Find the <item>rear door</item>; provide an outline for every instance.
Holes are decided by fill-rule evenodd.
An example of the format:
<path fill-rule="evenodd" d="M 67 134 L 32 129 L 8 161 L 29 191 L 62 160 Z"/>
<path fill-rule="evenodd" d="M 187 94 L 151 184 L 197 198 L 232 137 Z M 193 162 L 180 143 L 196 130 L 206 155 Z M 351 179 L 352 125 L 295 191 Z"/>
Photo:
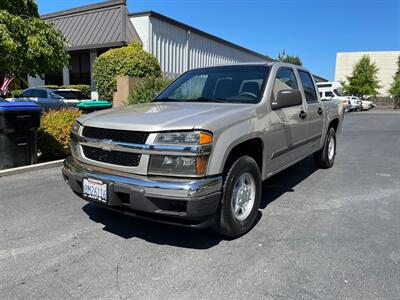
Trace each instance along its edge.
<path fill-rule="evenodd" d="M 314 82 L 310 73 L 306 71 L 302 70 L 298 70 L 303 96 L 305 100 L 306 105 L 307 121 L 307 136 L 306 141 L 308 145 L 308 150 L 310 153 L 315 151 L 319 146 L 321 141 L 324 123 L 324 117 L 325 113 L 323 109 L 323 106 L 317 96 L 317 91 Z M 324 93 L 327 95 L 327 92 Z"/>
<path fill-rule="evenodd" d="M 301 157 L 303 153 L 304 141 L 306 137 L 307 125 L 304 104 L 289 107 L 274 109 L 270 114 L 270 121 L 269 140 L 271 148 L 271 171 L 274 171 L 283 167 Z M 299 83 L 294 71 L 292 68 L 282 67 L 277 70 L 271 97 L 271 101 L 274 102 L 279 92 L 283 90 L 299 90 Z"/>

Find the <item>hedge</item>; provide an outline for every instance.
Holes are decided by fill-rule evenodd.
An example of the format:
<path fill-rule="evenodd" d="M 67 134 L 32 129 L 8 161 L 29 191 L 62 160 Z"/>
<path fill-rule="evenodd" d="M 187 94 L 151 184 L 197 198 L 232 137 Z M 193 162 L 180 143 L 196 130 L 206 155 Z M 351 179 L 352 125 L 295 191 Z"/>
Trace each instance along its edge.
<path fill-rule="evenodd" d="M 108 100 L 112 100 L 113 92 L 116 88 L 116 78 L 120 76 L 143 77 L 152 76 L 157 77 L 161 76 L 161 68 L 156 58 L 152 55 L 143 50 L 141 45 L 138 42 L 127 45 L 129 46 L 109 50 L 98 57 L 96 59 L 93 66 L 93 77 L 95 80 L 100 99 Z"/>
<path fill-rule="evenodd" d="M 20 95 L 23 91 L 24 90 L 19 89 L 17 90 L 11 90 L 10 92 L 12 98 L 13 96 L 13 98 Z"/>
<path fill-rule="evenodd" d="M 135 86 L 129 98 L 129 104 L 135 104 L 147 102 L 153 99 L 156 93 L 161 91 L 168 85 L 170 84 L 172 80 L 167 79 L 160 77 L 145 77 L 138 82 Z"/>
<path fill-rule="evenodd" d="M 57 85 L 41 85 L 36 87 L 40 88 L 44 88 L 55 89 L 61 88 Z"/>
<path fill-rule="evenodd" d="M 42 115 L 40 128 L 38 130 L 38 149 L 41 154 L 39 157 L 40 161 L 45 161 L 66 158 L 70 153 L 70 134 L 71 128 L 76 119 L 80 116 L 80 111 L 73 109 L 65 109 L 57 111 L 50 111 Z"/>

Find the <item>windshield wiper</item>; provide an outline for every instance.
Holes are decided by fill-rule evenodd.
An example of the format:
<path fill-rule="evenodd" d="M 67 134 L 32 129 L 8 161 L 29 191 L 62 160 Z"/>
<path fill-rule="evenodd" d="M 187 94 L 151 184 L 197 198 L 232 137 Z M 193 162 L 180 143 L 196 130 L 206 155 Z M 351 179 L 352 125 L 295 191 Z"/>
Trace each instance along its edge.
<path fill-rule="evenodd" d="M 225 100 L 227 99 L 222 99 L 214 98 L 216 99 L 204 97 L 200 97 L 198 98 L 197 98 L 191 101 L 207 102 L 213 102 L 224 103 L 226 102 Z"/>
<path fill-rule="evenodd" d="M 155 99 L 151 102 L 181 102 L 182 100 L 170 98 L 157 98 L 159 99 Z"/>

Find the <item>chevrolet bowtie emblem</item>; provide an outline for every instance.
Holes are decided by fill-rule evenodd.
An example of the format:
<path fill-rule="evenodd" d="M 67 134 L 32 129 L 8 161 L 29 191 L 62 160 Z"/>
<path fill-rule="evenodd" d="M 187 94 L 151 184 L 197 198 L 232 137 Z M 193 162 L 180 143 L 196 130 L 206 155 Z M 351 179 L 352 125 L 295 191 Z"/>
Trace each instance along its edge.
<path fill-rule="evenodd" d="M 102 141 L 102 143 L 101 147 L 103 151 L 112 151 L 115 147 L 115 145 L 114 145 L 112 140 L 106 140 L 106 139 Z"/>

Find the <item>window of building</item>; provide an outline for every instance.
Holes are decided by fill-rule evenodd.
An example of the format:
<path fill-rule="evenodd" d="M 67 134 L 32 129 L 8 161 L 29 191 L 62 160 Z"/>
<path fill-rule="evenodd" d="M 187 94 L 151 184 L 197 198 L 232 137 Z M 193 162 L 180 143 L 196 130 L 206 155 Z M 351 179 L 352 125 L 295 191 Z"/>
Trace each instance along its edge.
<path fill-rule="evenodd" d="M 45 84 L 48 85 L 53 85 L 62 86 L 63 84 L 63 73 L 61 69 L 59 72 L 57 72 L 50 74 L 46 74 L 45 77 Z"/>
<path fill-rule="evenodd" d="M 91 70 L 90 63 L 90 52 L 88 51 L 84 51 L 80 52 L 72 52 L 70 55 L 71 59 L 70 80 L 70 84 L 85 84 L 90 85 L 91 81 L 90 70 Z"/>

